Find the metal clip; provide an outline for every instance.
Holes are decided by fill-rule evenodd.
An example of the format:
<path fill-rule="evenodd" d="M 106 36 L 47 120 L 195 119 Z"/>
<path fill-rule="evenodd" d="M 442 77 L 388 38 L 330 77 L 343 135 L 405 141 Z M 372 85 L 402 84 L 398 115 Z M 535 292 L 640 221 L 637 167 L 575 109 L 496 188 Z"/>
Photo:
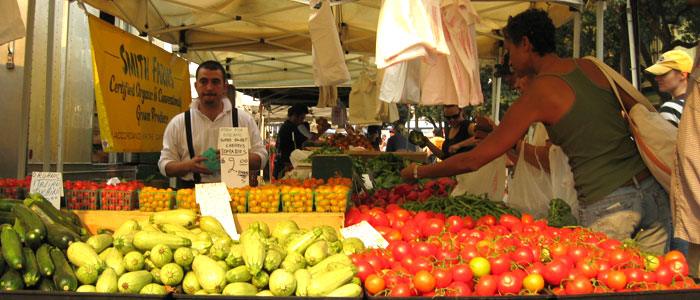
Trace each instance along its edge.
<path fill-rule="evenodd" d="M 13 42 L 8 43 L 8 52 L 6 66 L 7 69 L 14 69 L 15 66 L 14 61 L 14 53 L 15 41 L 11 41 Z"/>

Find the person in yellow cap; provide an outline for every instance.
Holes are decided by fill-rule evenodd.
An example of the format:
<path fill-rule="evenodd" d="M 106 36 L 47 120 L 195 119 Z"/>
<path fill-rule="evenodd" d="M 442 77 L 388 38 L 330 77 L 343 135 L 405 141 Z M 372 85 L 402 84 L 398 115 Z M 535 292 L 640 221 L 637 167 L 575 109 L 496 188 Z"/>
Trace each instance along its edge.
<path fill-rule="evenodd" d="M 664 118 L 677 127 L 680 121 L 684 105 L 686 92 L 688 81 L 688 75 L 691 71 L 692 67 L 692 59 L 686 52 L 679 50 L 672 50 L 662 54 L 654 65 L 648 67 L 645 71 L 654 75 L 660 92 L 666 92 L 672 94 L 672 100 L 664 102 L 660 108 L 660 113 Z"/>

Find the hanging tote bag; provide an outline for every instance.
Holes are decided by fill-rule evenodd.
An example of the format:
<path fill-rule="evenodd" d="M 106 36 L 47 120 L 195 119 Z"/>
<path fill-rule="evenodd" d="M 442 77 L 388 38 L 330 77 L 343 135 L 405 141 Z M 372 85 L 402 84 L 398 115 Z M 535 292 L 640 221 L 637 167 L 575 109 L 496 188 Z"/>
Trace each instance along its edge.
<path fill-rule="evenodd" d="M 614 91 L 620 103 L 641 156 L 647 166 L 655 178 L 664 188 L 668 192 L 670 192 L 671 172 L 676 145 L 677 133 L 677 128 L 663 118 L 646 98 L 624 78 L 619 74 L 600 60 L 590 56 L 585 58 L 594 62 L 605 75 Z M 628 112 L 621 99 L 616 85 L 621 88 L 637 102 Z"/>
<path fill-rule="evenodd" d="M 541 219 L 547 216 L 549 201 L 553 198 L 552 193 L 552 182 L 550 174 L 543 170 L 538 158 L 537 160 L 539 167 L 532 165 L 525 160 L 525 155 L 524 146 L 527 142 L 523 139 L 523 150 L 520 151 L 511 183 L 508 188 L 508 198 L 507 202 L 509 206 L 515 208 L 524 213 L 528 213 L 536 219 Z M 543 145 L 533 144 L 535 146 L 541 146 Z"/>

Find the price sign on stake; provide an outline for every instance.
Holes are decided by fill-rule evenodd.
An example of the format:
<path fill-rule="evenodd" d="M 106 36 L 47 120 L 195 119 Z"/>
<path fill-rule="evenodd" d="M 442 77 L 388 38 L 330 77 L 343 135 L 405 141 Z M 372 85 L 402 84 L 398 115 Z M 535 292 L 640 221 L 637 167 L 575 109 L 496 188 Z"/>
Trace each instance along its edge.
<path fill-rule="evenodd" d="M 378 231 L 376 231 L 367 221 L 362 221 L 362 222 L 348 227 L 342 228 L 340 230 L 341 235 L 345 238 L 355 237 L 360 239 L 364 243 L 366 248 L 386 248 L 389 244 L 381 235 Z"/>
<path fill-rule="evenodd" d="M 237 188 L 246 186 L 249 182 L 249 160 L 248 151 L 250 148 L 249 134 L 247 128 L 243 127 L 220 127 L 218 146 L 220 151 L 221 167 L 221 173 L 222 181 L 230 188 Z"/>
<path fill-rule="evenodd" d="M 30 190 L 30 193 L 39 193 L 50 202 L 58 209 L 60 209 L 60 197 L 63 196 L 63 186 L 62 173 L 54 172 L 32 172 L 32 178 Z"/>
<path fill-rule="evenodd" d="M 196 198 L 195 199 L 200 206 L 201 214 L 204 216 L 210 216 L 216 218 L 222 225 L 230 237 L 235 240 L 239 239 L 239 234 L 237 233 L 230 206 L 231 198 L 225 184 L 221 182 L 215 183 L 196 184 L 195 189 Z"/>

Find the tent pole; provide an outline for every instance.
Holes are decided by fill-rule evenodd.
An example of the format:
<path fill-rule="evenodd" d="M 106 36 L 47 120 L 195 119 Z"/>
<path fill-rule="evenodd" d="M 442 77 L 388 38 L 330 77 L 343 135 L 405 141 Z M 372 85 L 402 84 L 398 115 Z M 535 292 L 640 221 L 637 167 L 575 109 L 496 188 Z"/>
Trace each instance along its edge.
<path fill-rule="evenodd" d="M 636 45 L 634 41 L 634 28 L 632 18 L 632 11 L 631 7 L 630 0 L 627 0 L 626 12 L 627 20 L 628 34 L 630 57 L 630 64 L 631 76 L 632 82 L 635 88 L 639 89 L 637 74 Z"/>
<path fill-rule="evenodd" d="M 23 76 L 23 87 L 21 109 L 21 123 L 18 143 L 17 178 L 24 178 L 26 174 L 28 147 L 28 135 L 31 95 L 31 80 L 33 65 L 34 48 L 33 45 L 35 22 L 36 4 L 36 0 L 29 0 L 27 3 L 27 14 L 26 25 L 27 35 L 25 41 L 25 54 Z"/>
<path fill-rule="evenodd" d="M 43 166 L 42 170 L 46 172 L 50 171 L 51 159 L 51 136 L 52 114 L 53 86 L 53 74 L 55 47 L 55 33 L 56 11 L 56 0 L 49 0 L 48 16 L 47 39 L 47 58 L 45 78 L 44 130 L 44 142 L 42 151 L 43 153 Z"/>
<path fill-rule="evenodd" d="M 64 103 L 66 96 L 66 81 L 65 77 L 68 72 L 68 61 L 70 50 L 70 40 L 69 36 L 70 32 L 70 9 L 71 3 L 67 1 L 66 10 L 66 47 L 62 54 L 64 59 L 64 63 L 62 67 L 63 71 L 60 81 L 60 90 L 58 113 L 57 157 L 57 161 L 56 172 L 62 173 L 63 169 L 63 155 L 64 133 Z"/>
<path fill-rule="evenodd" d="M 580 47 L 581 25 L 581 12 L 577 10 L 574 14 L 574 18 L 573 39 L 573 57 L 575 58 L 579 58 L 580 56 Z"/>
<path fill-rule="evenodd" d="M 605 0 L 598 0 L 596 3 L 596 57 L 601 60 L 603 60 L 604 42 L 604 12 L 606 4 Z"/>

